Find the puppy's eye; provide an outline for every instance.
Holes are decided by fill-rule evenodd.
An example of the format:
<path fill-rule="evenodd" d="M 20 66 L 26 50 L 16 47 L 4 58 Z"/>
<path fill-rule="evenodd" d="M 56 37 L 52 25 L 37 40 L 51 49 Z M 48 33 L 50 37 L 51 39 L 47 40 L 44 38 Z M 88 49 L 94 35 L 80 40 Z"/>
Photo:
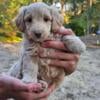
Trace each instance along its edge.
<path fill-rule="evenodd" d="M 31 18 L 27 18 L 26 21 L 30 23 L 32 22 L 32 18 L 30 17 Z"/>
<path fill-rule="evenodd" d="M 50 21 L 50 18 L 46 17 L 44 17 L 44 21 L 46 22 Z"/>

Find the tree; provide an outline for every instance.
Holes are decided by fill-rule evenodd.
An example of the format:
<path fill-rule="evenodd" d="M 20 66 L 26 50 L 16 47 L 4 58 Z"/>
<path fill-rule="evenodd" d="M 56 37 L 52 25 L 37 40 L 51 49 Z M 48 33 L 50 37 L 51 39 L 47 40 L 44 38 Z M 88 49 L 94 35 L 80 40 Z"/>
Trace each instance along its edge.
<path fill-rule="evenodd" d="M 30 3 L 28 0 L 16 0 L 18 1 L 14 0 L 3 0 L 5 1 L 0 1 L 0 22 L 1 24 L 0 33 L 2 33 L 7 36 L 12 36 L 16 35 L 15 29 L 15 25 L 13 24 L 13 20 L 15 17 L 19 8 L 24 5 L 26 5 Z"/>
<path fill-rule="evenodd" d="M 24 5 L 27 5 L 33 2 L 37 2 L 42 1 L 50 5 L 54 3 L 60 2 L 61 4 L 61 12 L 65 14 L 63 15 L 65 15 L 68 17 L 63 16 L 66 18 L 64 19 L 68 18 L 68 21 L 71 17 L 73 19 L 71 20 L 76 19 L 76 21 L 74 22 L 76 22 L 78 17 L 80 17 L 80 19 L 84 17 L 82 16 L 85 16 L 85 20 L 84 20 L 85 22 L 87 18 L 87 33 L 89 33 L 92 23 L 98 23 L 99 25 L 100 15 L 100 0 L 0 0 L 0 34 L 3 33 L 5 33 L 5 35 L 10 36 L 16 35 L 16 32 L 17 30 L 14 24 L 12 23 L 12 19 L 14 19 L 14 17 L 15 17 L 17 13 L 19 8 Z M 67 2 L 72 4 L 73 5 L 73 9 L 72 9 L 68 12 L 69 11 L 65 12 L 64 13 L 64 9 L 65 5 Z"/>

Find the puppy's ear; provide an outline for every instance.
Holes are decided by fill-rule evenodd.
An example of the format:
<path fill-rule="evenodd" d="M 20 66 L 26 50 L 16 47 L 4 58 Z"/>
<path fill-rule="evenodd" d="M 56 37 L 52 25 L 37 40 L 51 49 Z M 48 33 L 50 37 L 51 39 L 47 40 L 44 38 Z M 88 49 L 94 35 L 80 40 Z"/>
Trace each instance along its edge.
<path fill-rule="evenodd" d="M 58 10 L 58 9 L 52 6 L 50 7 L 52 19 L 52 26 L 51 31 L 54 32 L 58 29 L 63 25 L 63 17 Z"/>
<path fill-rule="evenodd" d="M 15 19 L 15 22 L 18 29 L 22 32 L 26 31 L 25 30 L 25 24 L 24 19 L 25 13 L 27 9 L 27 6 L 24 6 L 20 8 L 18 14 Z"/>

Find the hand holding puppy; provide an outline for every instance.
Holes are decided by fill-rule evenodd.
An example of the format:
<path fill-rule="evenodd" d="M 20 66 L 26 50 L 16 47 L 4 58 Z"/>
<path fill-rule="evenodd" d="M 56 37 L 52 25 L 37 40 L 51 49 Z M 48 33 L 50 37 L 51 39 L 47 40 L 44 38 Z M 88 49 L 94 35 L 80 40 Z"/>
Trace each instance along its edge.
<path fill-rule="evenodd" d="M 65 69 L 66 75 L 70 74 L 75 71 L 77 63 L 79 59 L 81 53 L 85 51 L 86 48 L 84 43 L 77 37 L 76 37 L 74 33 L 71 29 L 67 29 L 63 27 L 60 28 L 60 30 L 59 28 L 55 34 L 59 34 L 62 35 L 64 40 L 62 41 L 48 41 L 41 45 L 46 48 L 52 48 L 57 50 L 49 53 L 51 55 L 48 55 L 48 57 L 50 60 L 50 65 L 57 67 L 63 67 Z M 47 56 L 43 56 L 43 55 L 41 56 L 45 58 Z M 66 42 L 70 42 L 70 46 L 68 43 Z M 72 41 L 72 45 L 71 43 Z M 74 42 L 74 46 L 73 44 Z"/>

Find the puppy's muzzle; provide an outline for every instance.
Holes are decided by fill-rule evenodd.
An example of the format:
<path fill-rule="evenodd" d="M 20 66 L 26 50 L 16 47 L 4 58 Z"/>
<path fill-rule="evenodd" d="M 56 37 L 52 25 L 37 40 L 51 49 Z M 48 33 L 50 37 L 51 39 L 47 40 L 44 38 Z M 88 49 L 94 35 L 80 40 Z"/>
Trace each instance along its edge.
<path fill-rule="evenodd" d="M 41 38 L 42 33 L 40 32 L 34 32 L 36 38 L 39 38 L 37 39 Z"/>

